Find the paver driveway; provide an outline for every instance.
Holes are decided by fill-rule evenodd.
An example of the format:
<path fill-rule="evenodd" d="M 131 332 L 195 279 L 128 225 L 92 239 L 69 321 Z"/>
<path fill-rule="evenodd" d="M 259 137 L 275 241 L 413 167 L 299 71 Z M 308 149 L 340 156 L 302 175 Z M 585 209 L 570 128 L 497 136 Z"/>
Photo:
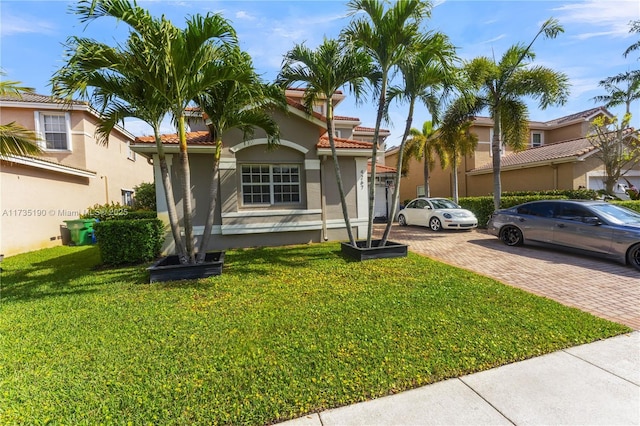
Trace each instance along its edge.
<path fill-rule="evenodd" d="M 600 317 L 624 324 L 636 330 L 640 330 L 640 272 L 633 268 L 610 261 L 533 246 L 508 247 L 497 238 L 488 234 L 483 230 L 434 232 L 422 227 L 401 227 L 394 224 L 389 239 L 408 244 L 411 251 L 494 278 L 504 283 L 588 312 Z M 376 234 L 381 235 L 384 225 L 376 225 Z"/>

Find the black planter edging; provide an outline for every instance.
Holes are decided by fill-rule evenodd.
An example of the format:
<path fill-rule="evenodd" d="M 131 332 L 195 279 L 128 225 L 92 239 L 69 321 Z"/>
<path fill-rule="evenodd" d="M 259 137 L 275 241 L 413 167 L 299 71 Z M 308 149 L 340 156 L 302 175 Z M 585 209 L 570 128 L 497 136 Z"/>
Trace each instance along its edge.
<path fill-rule="evenodd" d="M 372 240 L 372 248 L 366 248 L 366 241 L 356 241 L 356 248 L 349 243 L 341 242 L 341 252 L 350 257 L 360 261 L 365 260 L 386 258 L 405 257 L 407 256 L 408 249 L 407 245 L 391 241 L 387 241 L 385 246 L 380 246 L 381 240 Z"/>
<path fill-rule="evenodd" d="M 150 283 L 158 282 L 205 278 L 212 276 L 221 275 L 224 261 L 224 252 L 207 252 L 204 263 L 184 265 L 180 263 L 177 255 L 166 256 L 147 269 L 150 271 Z"/>

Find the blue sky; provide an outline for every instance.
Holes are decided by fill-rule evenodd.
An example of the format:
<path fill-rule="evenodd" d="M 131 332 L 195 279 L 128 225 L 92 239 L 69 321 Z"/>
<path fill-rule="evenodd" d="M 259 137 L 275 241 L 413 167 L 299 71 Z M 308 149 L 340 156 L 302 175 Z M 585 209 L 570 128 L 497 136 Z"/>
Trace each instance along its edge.
<path fill-rule="evenodd" d="M 640 19 L 640 4 L 637 0 L 555 1 L 493 1 L 448 0 L 434 2 L 431 18 L 426 21 L 426 28 L 444 32 L 458 48 L 458 55 L 464 59 L 485 56 L 500 58 L 508 47 L 516 43 L 529 43 L 543 22 L 550 17 L 557 18 L 566 31 L 554 40 L 538 39 L 533 49 L 536 54 L 535 63 L 567 73 L 571 84 L 571 95 L 566 105 L 541 111 L 534 102 L 530 103 L 530 120 L 545 121 L 571 114 L 597 106 L 591 98 L 604 94 L 597 81 L 628 70 L 640 68 L 639 53 L 624 59 L 623 52 L 639 37 L 629 33 L 629 21 Z M 138 2 L 157 16 L 164 14 L 180 27 L 188 15 L 218 12 L 231 21 L 238 34 L 242 47 L 252 55 L 255 67 L 265 80 L 272 81 L 278 73 L 283 55 L 297 43 L 305 42 L 310 47 L 316 47 L 324 37 L 335 37 L 348 22 L 346 1 L 187 1 L 150 0 Z M 50 94 L 49 80 L 54 72 L 63 65 L 63 44 L 69 36 L 80 35 L 111 44 L 124 40 L 128 31 L 126 25 L 104 17 L 85 26 L 68 9 L 75 2 L 61 1 L 0 0 L 0 67 L 7 75 L 2 78 L 19 81 L 42 94 Z M 358 106 L 348 98 L 336 110 L 336 114 L 361 117 L 362 125 L 372 127 L 375 123 L 375 103 L 370 98 Z M 399 143 L 406 120 L 406 105 L 396 105 L 391 110 L 391 122 L 383 125 L 391 130 L 388 147 Z M 412 127 L 419 127 L 430 118 L 424 107 L 418 107 Z M 136 135 L 148 134 L 148 128 L 140 123 L 128 122 L 125 127 Z M 640 128 L 640 103 L 635 103 L 632 124 Z M 615 114 L 622 114 L 621 107 L 610 110 Z M 167 122 L 166 132 L 174 131 Z"/>

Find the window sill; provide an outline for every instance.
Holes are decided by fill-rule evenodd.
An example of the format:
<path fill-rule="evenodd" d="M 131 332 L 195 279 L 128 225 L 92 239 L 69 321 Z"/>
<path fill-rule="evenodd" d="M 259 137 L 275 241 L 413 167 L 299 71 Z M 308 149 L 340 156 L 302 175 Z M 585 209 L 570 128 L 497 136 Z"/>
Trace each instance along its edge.
<path fill-rule="evenodd" d="M 265 209 L 261 210 L 257 210 L 245 207 L 239 212 L 222 213 L 222 218 L 258 217 L 284 216 L 286 215 L 290 216 L 299 215 L 308 215 L 319 214 L 322 212 L 321 209 L 291 209 L 283 210 L 285 209 L 273 210 Z"/>

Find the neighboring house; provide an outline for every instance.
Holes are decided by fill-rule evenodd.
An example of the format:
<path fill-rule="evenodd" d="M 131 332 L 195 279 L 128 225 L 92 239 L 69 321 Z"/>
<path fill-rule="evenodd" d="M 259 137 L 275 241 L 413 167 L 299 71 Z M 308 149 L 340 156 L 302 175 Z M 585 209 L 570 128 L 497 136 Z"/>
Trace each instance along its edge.
<path fill-rule="evenodd" d="M 85 102 L 74 102 L 70 105 L 61 104 L 51 97 L 33 94 L 23 94 L 20 98 L 0 96 L 0 118 L 3 124 L 15 121 L 27 129 L 35 131 L 39 138 L 43 154 L 37 157 L 21 157 L 15 156 L 1 157 L 0 182 L 1 245 L 0 253 L 10 255 L 32 250 L 59 245 L 65 236 L 64 220 L 76 219 L 90 207 L 96 204 L 116 203 L 130 204 L 135 185 L 153 180 L 153 168 L 144 157 L 138 156 L 128 147 L 135 137 L 119 126 L 112 132 L 108 145 L 98 144 L 94 136 L 99 114 Z"/>
<path fill-rule="evenodd" d="M 595 150 L 586 137 L 590 130 L 592 121 L 600 115 L 612 116 L 605 108 L 599 107 L 545 122 L 529 122 L 530 131 L 529 146 L 520 152 L 514 152 L 511 148 L 503 146 L 501 164 L 502 191 L 532 191 L 562 189 L 602 189 L 603 165 L 593 155 Z M 492 143 L 493 131 L 493 121 L 486 117 L 476 117 L 470 131 L 478 135 L 478 144 L 474 154 L 463 158 L 458 168 L 459 196 L 486 196 L 493 193 Z M 409 172 L 401 180 L 401 201 L 424 195 L 423 162 L 413 159 L 409 162 Z M 439 167 L 439 160 L 436 160 L 436 167 L 430 173 L 430 191 L 432 196 L 452 197 L 452 172 L 450 167 L 444 170 Z M 625 177 L 636 186 L 640 185 L 640 170 L 635 169 L 628 172 Z M 394 148 L 386 152 L 386 164 L 395 164 L 398 148 Z"/>
<path fill-rule="evenodd" d="M 347 239 L 347 235 L 337 188 L 330 146 L 326 132 L 325 110 L 318 104 L 310 115 L 301 104 L 303 90 L 292 89 L 286 91 L 288 110 L 272 112 L 280 127 L 280 145 L 274 149 L 267 149 L 267 141 L 262 131 L 257 131 L 252 140 L 243 141 L 241 132 L 233 129 L 223 135 L 223 148 L 218 179 L 219 190 L 212 238 L 209 249 L 283 245 Z M 337 116 L 335 129 L 341 136 L 335 140 L 348 206 L 349 215 L 356 239 L 366 237 L 368 208 L 367 169 L 372 146 L 366 139 L 368 129 L 358 130 L 360 122 L 357 118 Z M 208 190 L 212 175 L 214 145 L 201 114 L 198 110 L 191 110 L 188 119 L 189 130 L 187 134 L 194 201 L 194 233 L 198 239 L 202 234 L 208 206 Z M 178 139 L 176 135 L 162 135 L 174 184 L 174 195 L 179 206 L 177 215 L 182 216 L 180 184 L 176 168 L 178 157 Z M 131 149 L 154 158 L 156 182 L 161 182 L 154 137 L 138 137 Z M 158 217 L 168 223 L 167 208 L 162 186 L 157 184 Z M 164 252 L 173 252 L 171 236 L 168 232 Z M 336 106 L 345 97 L 341 92 L 335 92 L 333 99 Z"/>

